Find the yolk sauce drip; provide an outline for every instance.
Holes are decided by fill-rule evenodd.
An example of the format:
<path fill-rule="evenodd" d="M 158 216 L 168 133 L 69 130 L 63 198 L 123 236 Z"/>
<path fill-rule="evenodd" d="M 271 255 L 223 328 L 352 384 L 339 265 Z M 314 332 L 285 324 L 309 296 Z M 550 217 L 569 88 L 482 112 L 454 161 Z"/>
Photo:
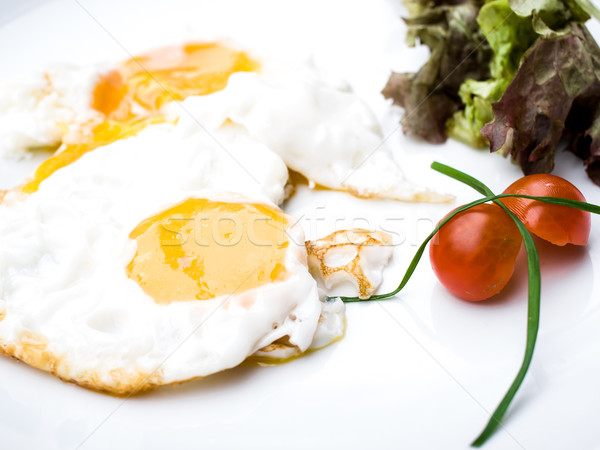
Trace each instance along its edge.
<path fill-rule="evenodd" d="M 230 295 L 286 278 L 285 259 L 289 242 L 286 231 L 290 224 L 285 214 L 275 208 L 260 204 L 219 202 L 206 199 L 192 198 L 143 221 L 128 236 L 137 241 L 137 251 L 127 268 L 128 277 L 136 281 L 158 304 L 198 299 L 203 300 L 223 295 Z"/>
<path fill-rule="evenodd" d="M 243 71 L 257 71 L 260 65 L 248 57 L 245 53 L 217 43 L 191 44 L 162 48 L 131 59 L 101 77 L 95 85 L 91 107 L 102 114 L 104 120 L 82 125 L 74 142 L 66 142 L 58 149 L 57 153 L 39 166 L 32 179 L 21 188 L 24 193 L 31 193 L 37 190 L 40 183 L 59 169 L 79 159 L 82 155 L 99 147 L 121 139 L 133 136 L 150 124 L 164 122 L 165 118 L 161 115 L 160 108 L 166 103 L 173 100 L 182 100 L 192 95 L 205 95 L 224 89 L 232 73 Z"/>

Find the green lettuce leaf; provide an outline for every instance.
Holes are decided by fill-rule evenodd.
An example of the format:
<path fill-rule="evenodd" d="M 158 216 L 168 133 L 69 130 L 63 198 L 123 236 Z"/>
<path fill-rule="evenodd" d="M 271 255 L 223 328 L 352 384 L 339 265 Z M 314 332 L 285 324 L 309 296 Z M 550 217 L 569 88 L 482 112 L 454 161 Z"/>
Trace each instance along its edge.
<path fill-rule="evenodd" d="M 475 147 L 482 147 L 488 145 L 487 139 L 480 134 L 481 128 L 493 119 L 491 104 L 499 99 L 506 88 L 516 74 L 522 56 L 535 40 L 537 35 L 533 28 L 531 18 L 527 17 L 521 17 L 513 12 L 507 0 L 494 0 L 488 2 L 481 8 L 477 18 L 477 22 L 493 53 L 490 65 L 491 78 L 484 81 L 477 81 L 467 78 L 460 87 L 459 92 L 464 108 L 457 111 L 447 123 L 447 135 Z"/>
<path fill-rule="evenodd" d="M 382 92 L 385 97 L 393 99 L 395 104 L 403 107 L 406 112 L 402 122 L 404 132 L 417 135 L 430 142 L 439 143 L 446 141 L 446 122 L 463 104 L 459 94 L 459 88 L 465 79 L 482 80 L 490 77 L 489 64 L 492 55 L 489 47 L 480 31 L 477 22 L 480 4 L 476 2 L 444 1 L 429 2 L 416 0 L 407 4 L 411 17 L 405 20 L 409 28 L 407 39 L 409 45 L 414 45 L 418 41 L 428 46 L 431 51 L 430 60 L 416 73 L 392 74 L 386 86 Z"/>
<path fill-rule="evenodd" d="M 555 32 L 547 25 L 545 36 L 539 37 L 524 57 L 518 72 L 498 102 L 493 105 L 494 121 L 484 126 L 480 133 L 489 139 L 492 151 L 500 151 L 511 156 L 521 167 L 525 174 L 547 172 L 553 170 L 555 150 L 560 140 L 565 137 L 569 143 L 569 149 L 585 160 L 589 174 L 595 183 L 600 184 L 600 49 L 583 24 L 574 22 L 564 29 Z M 539 26 L 545 23 L 538 15 Z"/>
<path fill-rule="evenodd" d="M 405 133 L 416 134 L 431 142 L 442 143 L 449 136 L 475 147 L 490 145 L 491 150 L 509 154 L 519 163 L 525 173 L 548 172 L 553 168 L 555 151 L 559 141 L 566 140 L 569 150 L 584 159 L 587 172 L 594 182 L 600 184 L 600 49 L 582 23 L 593 16 L 600 20 L 600 13 L 589 0 L 411 0 L 406 3 L 409 11 L 407 40 L 410 46 L 420 42 L 431 48 L 430 60 L 416 73 L 392 74 L 382 94 L 407 110 L 402 122 Z"/>

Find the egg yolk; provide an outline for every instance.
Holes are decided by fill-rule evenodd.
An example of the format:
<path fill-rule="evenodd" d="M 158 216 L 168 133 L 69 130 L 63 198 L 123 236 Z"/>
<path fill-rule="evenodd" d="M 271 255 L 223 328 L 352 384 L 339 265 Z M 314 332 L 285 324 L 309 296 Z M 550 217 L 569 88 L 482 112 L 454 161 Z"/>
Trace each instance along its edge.
<path fill-rule="evenodd" d="M 289 241 L 286 231 L 290 224 L 285 214 L 275 208 L 260 204 L 218 202 L 206 199 L 192 198 L 141 222 L 128 236 L 137 242 L 136 254 L 126 268 L 128 276 L 135 281 L 158 303 L 168 303 L 195 299 L 204 300 L 223 295 L 230 295 L 286 278 L 285 259 Z"/>
<path fill-rule="evenodd" d="M 39 184 L 59 169 L 68 165 L 79 159 L 82 155 L 95 149 L 101 146 L 109 144 L 117 140 L 126 138 L 136 134 L 151 123 L 158 123 L 162 121 L 159 117 L 153 117 L 125 122 L 107 121 L 102 122 L 92 128 L 90 137 L 82 142 L 65 145 L 62 145 L 58 152 L 46 160 L 37 167 L 33 177 L 21 187 L 22 192 L 29 194 L 35 192 L 39 188 Z"/>
<path fill-rule="evenodd" d="M 259 69 L 259 64 L 248 57 L 245 53 L 217 43 L 196 43 L 158 49 L 141 56 L 132 58 L 106 74 L 100 77 L 94 88 L 91 107 L 102 114 L 103 119 L 81 125 L 69 142 L 63 142 L 57 153 L 44 162 L 36 171 L 33 178 L 20 188 L 25 194 L 37 191 L 40 183 L 59 169 L 77 160 L 84 154 L 111 142 L 133 136 L 150 124 L 166 122 L 159 109 L 166 103 L 173 100 L 182 100 L 192 95 L 205 95 L 224 89 L 232 73 L 243 71 L 255 71 Z"/>
<path fill-rule="evenodd" d="M 174 100 L 182 100 L 191 95 L 205 95 L 224 89 L 231 74 L 235 72 L 258 70 L 259 64 L 251 59 L 244 53 L 216 43 L 190 44 L 159 49 L 127 61 L 118 68 L 101 77 L 94 90 L 92 107 L 105 114 L 107 118 L 122 121 L 139 115 L 138 110 L 140 106 L 149 114 L 156 113 L 164 103 Z"/>

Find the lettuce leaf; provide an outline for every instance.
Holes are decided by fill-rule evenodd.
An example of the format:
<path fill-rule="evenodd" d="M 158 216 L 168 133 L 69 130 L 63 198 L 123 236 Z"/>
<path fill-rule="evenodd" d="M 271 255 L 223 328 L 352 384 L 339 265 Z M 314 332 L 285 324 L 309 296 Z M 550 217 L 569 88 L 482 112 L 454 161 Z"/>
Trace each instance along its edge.
<path fill-rule="evenodd" d="M 420 42 L 431 48 L 430 60 L 415 74 L 392 74 L 382 94 L 407 110 L 402 121 L 404 132 L 418 135 L 431 142 L 442 143 L 449 136 L 475 147 L 490 145 L 491 150 L 512 156 L 526 174 L 551 171 L 554 165 L 554 156 L 558 143 L 566 140 L 569 150 L 584 159 L 589 176 L 600 186 L 600 67 L 600 49 L 583 24 L 591 15 L 600 20 L 600 12 L 587 0 L 410 0 L 407 5 L 409 11 L 407 40 L 410 46 Z"/>
<path fill-rule="evenodd" d="M 490 140 L 491 150 L 509 154 L 518 162 L 525 174 L 549 172 L 554 168 L 554 154 L 559 141 L 564 138 L 568 141 L 568 148 L 584 160 L 589 175 L 595 183 L 600 185 L 600 49 L 583 24 L 572 23 L 564 29 L 555 32 L 537 15 L 536 26 L 541 31 L 545 28 L 545 35 L 538 38 L 525 55 L 518 72 L 498 102 L 493 105 L 494 121 L 484 126 L 480 133 Z"/>
<path fill-rule="evenodd" d="M 453 117 L 447 122 L 447 135 L 475 147 L 488 146 L 488 141 L 479 133 L 482 127 L 493 119 L 491 104 L 499 99 L 506 88 L 516 74 L 522 56 L 535 40 L 537 35 L 533 28 L 531 19 L 521 17 L 514 13 L 507 0 L 492 0 L 482 6 L 477 18 L 477 22 L 493 53 L 490 63 L 490 70 L 491 78 L 481 81 L 466 79 L 459 89 L 459 95 L 465 107 L 455 113 Z"/>
<path fill-rule="evenodd" d="M 465 79 L 482 80 L 490 77 L 489 64 L 492 55 L 489 47 L 480 31 L 476 20 L 480 6 L 479 2 L 454 0 L 439 0 L 432 2 L 424 0 L 415 0 L 407 4 L 411 17 L 405 20 L 409 28 L 407 39 L 408 45 L 415 45 L 417 41 L 429 46 L 431 53 L 429 60 L 417 73 L 393 73 L 382 92 L 385 97 L 393 99 L 395 104 L 403 107 L 406 112 L 402 122 L 404 132 L 417 135 L 430 142 L 441 143 L 446 140 L 446 121 L 463 105 L 458 90 Z"/>

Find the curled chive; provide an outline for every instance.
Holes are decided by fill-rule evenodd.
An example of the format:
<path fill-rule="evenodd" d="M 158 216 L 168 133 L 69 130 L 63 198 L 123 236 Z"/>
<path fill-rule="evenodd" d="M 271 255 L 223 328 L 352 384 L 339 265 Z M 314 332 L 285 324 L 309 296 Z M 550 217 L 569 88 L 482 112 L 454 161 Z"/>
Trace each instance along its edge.
<path fill-rule="evenodd" d="M 410 263 L 398 287 L 389 293 L 375 295 L 363 300 L 357 297 L 328 297 L 328 301 L 338 298 L 345 302 L 359 302 L 390 299 L 399 293 L 408 282 L 415 270 L 429 242 L 442 227 L 456 215 L 482 203 L 493 202 L 502 207 L 515 223 L 522 236 L 527 254 L 528 270 L 528 312 L 526 345 L 524 357 L 520 369 L 505 395 L 493 413 L 485 428 L 471 445 L 475 447 L 481 447 L 496 431 L 525 377 L 532 360 L 539 327 L 541 283 L 541 278 L 538 253 L 531 235 L 519 218 L 502 203 L 500 199 L 510 197 L 516 197 L 541 201 L 546 203 L 575 208 L 596 214 L 600 214 L 600 206 L 575 200 L 553 197 L 541 197 L 517 194 L 504 194 L 496 195 L 482 182 L 471 176 L 451 167 L 438 162 L 433 162 L 431 168 L 471 187 L 484 196 L 455 210 L 443 219 L 426 238 L 418 249 Z"/>

